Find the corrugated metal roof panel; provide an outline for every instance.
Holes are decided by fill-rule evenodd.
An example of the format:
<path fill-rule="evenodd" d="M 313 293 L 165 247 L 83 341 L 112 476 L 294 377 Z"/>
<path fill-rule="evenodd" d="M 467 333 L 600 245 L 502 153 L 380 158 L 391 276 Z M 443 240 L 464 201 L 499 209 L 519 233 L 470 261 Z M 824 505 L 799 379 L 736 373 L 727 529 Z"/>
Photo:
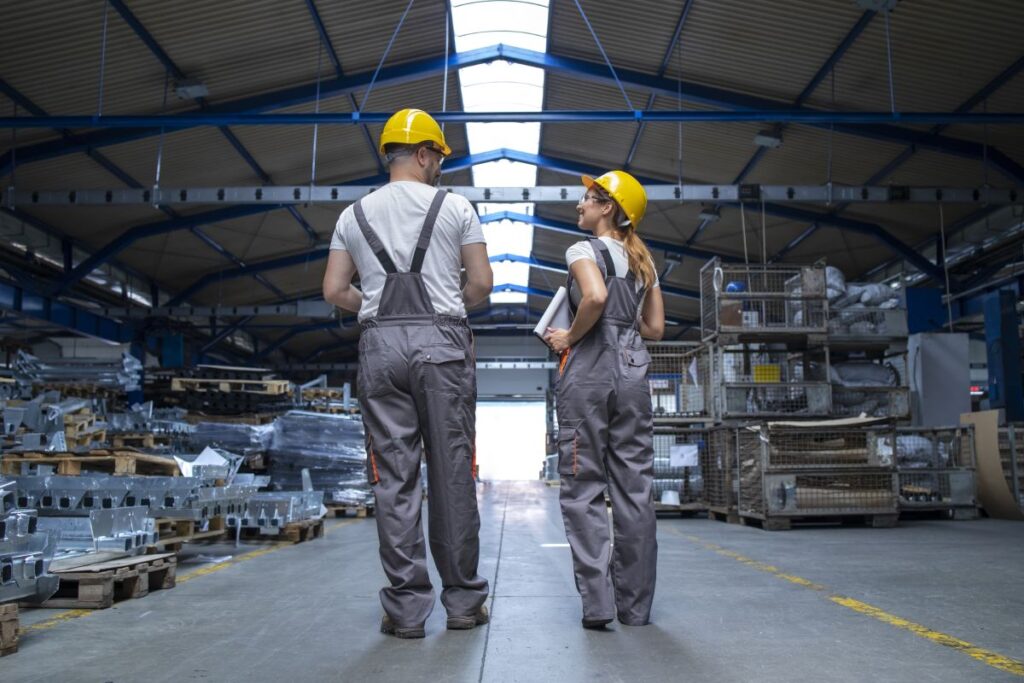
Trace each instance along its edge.
<path fill-rule="evenodd" d="M 0 45 L 4 45 L 3 78 L 51 115 L 93 114 L 97 111 L 102 28 L 105 3 L 88 0 L 69 0 L 58 5 L 42 3 L 8 3 L 4 9 L 4 21 L 0 23 Z M 125 114 L 159 110 L 163 99 L 164 69 L 114 9 L 108 11 L 107 47 L 103 83 L 102 113 L 107 114 Z"/>

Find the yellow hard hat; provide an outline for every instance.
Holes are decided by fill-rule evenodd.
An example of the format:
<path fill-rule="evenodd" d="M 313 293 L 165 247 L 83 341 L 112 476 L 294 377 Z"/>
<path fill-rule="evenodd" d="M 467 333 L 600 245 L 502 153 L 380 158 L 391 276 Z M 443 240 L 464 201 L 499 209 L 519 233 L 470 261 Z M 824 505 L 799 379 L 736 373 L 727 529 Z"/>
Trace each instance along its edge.
<path fill-rule="evenodd" d="M 595 179 L 586 175 L 582 176 L 582 182 L 588 190 L 594 185 L 598 185 L 614 199 L 625 214 L 634 228 L 638 228 L 646 212 L 647 202 L 646 192 L 641 184 L 630 174 L 621 170 L 612 170 Z"/>
<path fill-rule="evenodd" d="M 406 108 L 397 112 L 386 122 L 380 138 L 379 151 L 383 156 L 385 152 L 385 145 L 393 143 L 404 144 L 415 144 L 425 142 L 433 142 L 438 150 L 445 156 L 451 155 L 451 150 L 446 143 L 444 135 L 439 125 L 430 115 L 419 109 Z"/>

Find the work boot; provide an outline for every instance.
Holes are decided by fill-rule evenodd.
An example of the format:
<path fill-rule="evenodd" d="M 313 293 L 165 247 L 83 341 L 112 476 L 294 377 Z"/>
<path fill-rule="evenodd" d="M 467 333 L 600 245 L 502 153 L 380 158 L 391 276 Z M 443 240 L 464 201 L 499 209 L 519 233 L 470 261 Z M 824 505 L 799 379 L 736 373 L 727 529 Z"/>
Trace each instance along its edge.
<path fill-rule="evenodd" d="M 489 614 L 486 606 L 481 606 L 474 615 L 464 616 L 449 616 L 447 619 L 447 628 L 450 630 L 467 630 L 472 629 L 479 625 L 487 624 L 489 620 Z"/>
<path fill-rule="evenodd" d="M 594 619 L 582 618 L 582 628 L 594 630 L 602 630 L 614 620 L 612 618 Z"/>
<path fill-rule="evenodd" d="M 405 639 L 417 639 L 425 637 L 425 629 L 423 625 L 416 627 L 398 627 L 388 615 L 384 615 L 381 622 L 380 631 L 385 634 L 392 635 L 398 638 Z"/>

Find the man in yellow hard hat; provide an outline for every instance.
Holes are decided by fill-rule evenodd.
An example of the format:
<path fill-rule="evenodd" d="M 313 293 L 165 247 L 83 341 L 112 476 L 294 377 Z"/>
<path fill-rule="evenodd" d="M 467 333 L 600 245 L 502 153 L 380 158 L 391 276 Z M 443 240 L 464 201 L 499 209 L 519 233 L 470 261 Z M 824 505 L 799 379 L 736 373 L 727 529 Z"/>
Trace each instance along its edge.
<path fill-rule="evenodd" d="M 478 573 L 480 523 L 474 481 L 476 376 L 472 338 L 465 311 L 491 294 L 493 279 L 479 218 L 468 199 L 436 189 L 443 161 L 451 151 L 437 122 L 419 109 L 404 109 L 391 116 L 381 135 L 379 148 L 389 165 L 390 183 L 343 210 L 335 228 L 323 286 L 325 300 L 341 308 L 357 312 L 362 329 L 359 345 L 358 393 L 367 440 L 368 474 L 375 495 L 381 560 L 390 584 L 379 592 L 384 610 L 381 631 L 402 638 L 422 638 L 436 598 L 428 574 L 421 519 L 422 491 L 419 480 L 421 453 L 424 449 L 428 471 L 430 547 L 444 586 L 441 597 L 449 629 L 470 629 L 487 622 L 488 583 Z M 359 272 L 361 291 L 352 286 L 352 278 Z M 459 284 L 463 266 L 467 277 L 465 286 Z"/>

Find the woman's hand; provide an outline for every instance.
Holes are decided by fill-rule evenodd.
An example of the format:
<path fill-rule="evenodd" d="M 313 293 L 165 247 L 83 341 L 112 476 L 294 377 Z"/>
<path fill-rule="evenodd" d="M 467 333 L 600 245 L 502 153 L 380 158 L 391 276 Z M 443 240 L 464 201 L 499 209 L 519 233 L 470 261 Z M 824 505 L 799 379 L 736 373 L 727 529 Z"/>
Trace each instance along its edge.
<path fill-rule="evenodd" d="M 554 352 L 560 354 L 571 346 L 569 338 L 569 331 L 564 329 L 557 329 L 548 327 L 544 340 Z"/>

